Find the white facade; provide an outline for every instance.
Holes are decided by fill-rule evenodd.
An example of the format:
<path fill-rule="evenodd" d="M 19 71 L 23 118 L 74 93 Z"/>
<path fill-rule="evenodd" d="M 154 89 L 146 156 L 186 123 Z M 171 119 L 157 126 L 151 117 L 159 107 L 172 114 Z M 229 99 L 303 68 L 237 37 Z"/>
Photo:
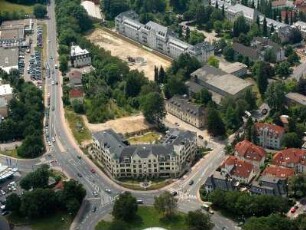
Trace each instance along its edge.
<path fill-rule="evenodd" d="M 111 130 L 105 130 L 105 131 L 93 134 L 93 139 L 94 143 L 89 153 L 101 164 L 112 177 L 119 178 L 125 177 L 129 178 L 156 177 L 177 177 L 183 174 L 190 166 L 195 156 L 197 149 L 196 138 L 196 134 L 188 131 L 183 131 L 173 130 L 166 135 L 165 139 L 161 144 L 143 145 L 129 145 L 117 134 Z"/>
<path fill-rule="evenodd" d="M 8 84 L 3 84 L 5 85 L 0 85 L 0 98 L 4 98 L 8 103 L 13 97 L 13 91 L 12 87 Z"/>
<path fill-rule="evenodd" d="M 73 67 L 81 67 L 91 65 L 91 59 L 90 54 L 86 49 L 82 49 L 82 48 L 78 46 L 72 45 L 71 47 L 71 51 L 70 56 L 71 62 Z"/>
<path fill-rule="evenodd" d="M 168 28 L 151 21 L 144 25 L 138 21 L 138 16 L 135 12 L 131 11 L 127 11 L 118 15 L 115 19 L 115 27 L 118 32 L 123 35 L 132 39 L 157 51 L 162 53 L 175 59 L 184 53 L 188 53 L 192 56 L 196 57 L 200 62 L 206 62 L 208 58 L 214 54 L 214 50 L 213 46 L 206 42 L 201 43 L 193 46 L 176 38 L 173 34 Z"/>

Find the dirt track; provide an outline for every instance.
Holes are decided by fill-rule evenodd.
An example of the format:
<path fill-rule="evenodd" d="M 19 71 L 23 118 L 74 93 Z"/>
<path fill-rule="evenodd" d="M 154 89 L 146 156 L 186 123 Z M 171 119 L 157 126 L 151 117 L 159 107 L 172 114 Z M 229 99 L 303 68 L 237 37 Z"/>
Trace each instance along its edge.
<path fill-rule="evenodd" d="M 113 35 L 113 34 L 101 29 L 97 29 L 87 37 L 93 43 L 98 45 L 106 50 L 110 51 L 113 56 L 116 56 L 125 61 L 128 62 L 130 69 L 136 69 L 144 72 L 145 76 L 150 80 L 154 80 L 154 66 L 159 66 L 157 67 L 163 66 L 164 70 L 170 66 L 171 62 L 149 51 L 139 47 Z M 130 63 L 127 59 L 129 56 L 133 58 L 138 59 L 135 64 Z"/>

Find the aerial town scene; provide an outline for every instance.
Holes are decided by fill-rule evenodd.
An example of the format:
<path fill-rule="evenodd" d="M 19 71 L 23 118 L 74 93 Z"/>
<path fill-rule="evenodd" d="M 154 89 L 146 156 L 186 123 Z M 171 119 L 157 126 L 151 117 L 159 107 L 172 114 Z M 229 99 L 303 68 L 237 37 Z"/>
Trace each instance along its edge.
<path fill-rule="evenodd" d="M 306 0 L 0 0 L 0 230 L 306 230 Z"/>

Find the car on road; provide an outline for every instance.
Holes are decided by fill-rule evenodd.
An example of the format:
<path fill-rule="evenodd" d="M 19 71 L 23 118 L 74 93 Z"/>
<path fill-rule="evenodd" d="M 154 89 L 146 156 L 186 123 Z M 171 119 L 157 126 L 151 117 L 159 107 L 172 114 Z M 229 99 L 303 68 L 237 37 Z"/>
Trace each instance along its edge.
<path fill-rule="evenodd" d="M 109 189 L 106 189 L 104 190 L 108 193 L 109 193 L 113 192 Z"/>
<path fill-rule="evenodd" d="M 55 69 L 58 69 L 58 65 L 56 64 L 54 65 Z"/>
<path fill-rule="evenodd" d="M 90 171 L 92 172 L 90 173 L 95 173 L 96 172 L 95 169 L 92 168 Z"/>
<path fill-rule="evenodd" d="M 77 174 L 78 177 L 82 177 L 82 174 L 78 173 Z"/>
<path fill-rule="evenodd" d="M 55 138 L 53 136 L 52 138 L 52 142 L 55 142 Z"/>
<path fill-rule="evenodd" d="M 189 183 L 190 186 L 194 184 L 194 181 L 192 180 L 190 180 Z"/>
<path fill-rule="evenodd" d="M 292 207 L 290 211 L 291 213 L 295 213 L 296 211 L 295 207 Z"/>
<path fill-rule="evenodd" d="M 53 85 L 56 83 L 53 81 L 50 83 Z"/>
<path fill-rule="evenodd" d="M 180 126 L 179 125 L 176 121 L 175 124 L 176 126 Z"/>
<path fill-rule="evenodd" d="M 214 214 L 214 211 L 210 209 L 209 212 L 210 214 Z"/>
<path fill-rule="evenodd" d="M 95 205 L 92 210 L 92 212 L 96 212 L 97 208 Z"/>
<path fill-rule="evenodd" d="M 139 199 L 137 200 L 137 204 L 143 204 L 145 202 L 143 200 Z"/>
<path fill-rule="evenodd" d="M 172 196 L 176 196 L 178 194 L 177 191 L 172 191 L 171 194 Z"/>
<path fill-rule="evenodd" d="M 93 194 L 96 198 L 98 195 L 99 194 L 95 191 L 94 190 Z"/>
<path fill-rule="evenodd" d="M 204 139 L 202 135 L 198 135 L 198 136 L 200 139 Z"/>

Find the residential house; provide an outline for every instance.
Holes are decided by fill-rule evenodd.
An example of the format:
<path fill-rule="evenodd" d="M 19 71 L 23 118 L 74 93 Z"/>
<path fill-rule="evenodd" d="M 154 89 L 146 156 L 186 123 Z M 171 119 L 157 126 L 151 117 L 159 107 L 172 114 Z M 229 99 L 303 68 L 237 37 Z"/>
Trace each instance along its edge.
<path fill-rule="evenodd" d="M 247 23 L 251 24 L 256 21 L 257 17 L 259 16 L 259 12 L 255 9 L 245 6 L 241 4 L 234 4 L 236 5 L 231 5 L 227 8 L 226 12 L 226 16 L 229 21 L 234 22 L 239 16 L 243 16 L 245 19 Z"/>
<path fill-rule="evenodd" d="M 250 192 L 254 194 L 263 195 L 282 196 L 286 197 L 288 192 L 287 185 L 287 180 L 281 179 L 277 177 L 269 175 L 263 175 L 265 176 L 261 176 L 258 181 L 253 181 L 250 190 Z"/>
<path fill-rule="evenodd" d="M 294 169 L 280 166 L 274 165 L 268 165 L 264 170 L 262 173 L 262 175 L 272 176 L 276 177 L 280 179 L 287 179 L 294 175 L 295 173 Z"/>
<path fill-rule="evenodd" d="M 204 184 L 204 189 L 205 187 L 206 192 L 211 192 L 215 190 L 215 189 L 219 189 L 225 191 L 231 191 L 236 190 L 239 183 L 238 181 L 232 178 L 227 175 L 223 175 L 221 172 L 217 171 L 216 171 L 209 177 L 208 177 Z"/>
<path fill-rule="evenodd" d="M 260 166 L 263 166 L 266 156 L 266 151 L 261 147 L 254 144 L 247 140 L 242 140 L 244 141 L 238 142 L 235 146 L 235 156 L 241 160 L 244 160 L 250 163 L 254 166 L 255 170 L 255 171 L 259 172 L 260 170 Z"/>
<path fill-rule="evenodd" d="M 212 97 L 215 102 L 219 104 L 223 97 L 231 97 L 237 99 L 244 95 L 245 91 L 250 88 L 252 84 L 245 80 L 239 78 L 231 74 L 229 74 L 219 69 L 209 65 L 204 65 L 204 66 L 195 71 L 191 75 L 191 79 L 186 82 L 189 92 L 189 96 L 199 92 L 204 88 L 208 90 L 212 93 Z"/>
<path fill-rule="evenodd" d="M 80 71 L 76 70 L 71 70 L 73 71 L 70 71 L 68 75 L 69 79 L 69 86 L 72 88 L 81 88 L 82 86 L 82 73 Z"/>
<path fill-rule="evenodd" d="M 196 133 L 188 131 L 184 131 L 176 129 L 170 129 L 162 141 L 158 144 L 131 145 L 119 135 L 110 129 L 92 134 L 94 143 L 92 149 L 90 149 L 90 154 L 105 170 L 108 174 L 115 178 L 136 178 L 169 177 L 179 177 L 189 169 L 197 151 L 197 138 Z"/>
<path fill-rule="evenodd" d="M 297 173 L 302 173 L 306 172 L 306 151 L 302 149 L 293 148 L 289 148 L 278 152 L 273 156 L 273 164 L 290 168 L 294 169 Z"/>
<path fill-rule="evenodd" d="M 71 47 L 70 58 L 71 64 L 72 66 L 77 68 L 80 67 L 91 65 L 91 58 L 90 54 L 86 49 L 82 49 L 81 47 L 76 45 L 72 45 Z"/>
<path fill-rule="evenodd" d="M 180 96 L 175 95 L 170 99 L 166 101 L 166 105 L 165 107 L 167 112 L 190 124 L 198 128 L 200 128 L 204 126 L 205 122 L 205 110 L 204 106 L 198 105 L 189 101 L 188 100 L 187 98 Z"/>
<path fill-rule="evenodd" d="M 76 100 L 80 102 L 83 102 L 84 97 L 84 93 L 83 89 L 75 88 L 74 88 L 70 90 L 69 93 L 70 103 L 71 103 Z"/>
<path fill-rule="evenodd" d="M 255 123 L 255 129 L 257 137 L 258 144 L 263 147 L 266 148 L 276 149 L 280 149 L 281 145 L 281 141 L 283 136 L 285 132 L 285 130 L 283 127 L 271 124 L 265 123 Z"/>
<path fill-rule="evenodd" d="M 254 167 L 252 164 L 244 160 L 241 160 L 237 157 L 233 156 L 229 156 L 223 163 L 220 167 L 221 168 L 221 172 L 223 175 L 227 175 L 232 178 L 238 181 L 246 184 L 250 183 L 254 176 L 256 175 Z"/>

